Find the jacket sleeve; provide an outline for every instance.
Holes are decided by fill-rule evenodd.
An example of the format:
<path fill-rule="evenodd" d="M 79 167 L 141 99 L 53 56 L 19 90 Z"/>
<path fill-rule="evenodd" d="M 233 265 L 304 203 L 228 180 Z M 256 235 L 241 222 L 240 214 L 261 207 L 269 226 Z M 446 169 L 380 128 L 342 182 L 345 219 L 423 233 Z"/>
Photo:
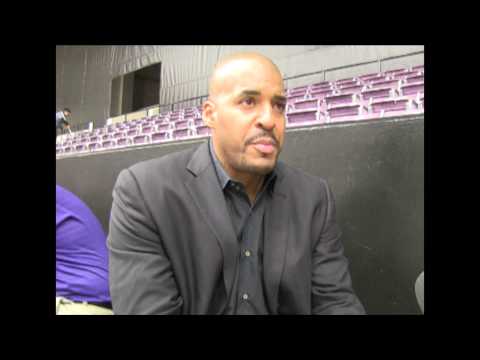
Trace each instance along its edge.
<path fill-rule="evenodd" d="M 322 198 L 315 212 L 313 220 L 314 234 L 320 234 L 314 245 L 312 261 L 312 314 L 327 315 L 344 315 L 365 314 L 365 310 L 353 290 L 348 267 L 348 261 L 344 254 L 344 249 L 341 240 L 341 232 L 336 220 L 336 212 L 334 198 L 330 188 L 326 182 L 322 182 L 323 194 Z"/>
<path fill-rule="evenodd" d="M 146 206 L 143 195 L 134 174 L 127 168 L 120 173 L 113 190 L 113 198 L 107 243 L 109 251 L 109 275 L 110 291 L 114 314 L 171 314 L 180 313 L 183 303 L 176 284 L 173 272 L 168 256 L 162 247 L 160 235 Z"/>

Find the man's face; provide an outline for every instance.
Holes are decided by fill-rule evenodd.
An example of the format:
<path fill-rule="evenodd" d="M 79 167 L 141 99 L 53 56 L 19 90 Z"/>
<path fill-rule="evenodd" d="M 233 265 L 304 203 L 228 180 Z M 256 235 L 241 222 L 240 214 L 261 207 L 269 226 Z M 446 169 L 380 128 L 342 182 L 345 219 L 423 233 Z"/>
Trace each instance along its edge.
<path fill-rule="evenodd" d="M 64 111 L 64 113 L 65 117 L 69 117 L 70 116 L 70 112 L 66 111 Z"/>
<path fill-rule="evenodd" d="M 285 118 L 285 106 L 286 100 L 284 96 L 283 80 L 276 67 L 265 61 L 251 60 L 236 60 L 225 68 L 218 78 L 220 82 L 215 95 L 211 96 L 211 104 L 204 104 L 204 118 L 207 118 L 207 123 L 212 129 L 212 137 L 217 155 L 228 172 L 232 175 L 243 173 L 262 175 L 268 174 L 275 166 L 284 142 Z"/>

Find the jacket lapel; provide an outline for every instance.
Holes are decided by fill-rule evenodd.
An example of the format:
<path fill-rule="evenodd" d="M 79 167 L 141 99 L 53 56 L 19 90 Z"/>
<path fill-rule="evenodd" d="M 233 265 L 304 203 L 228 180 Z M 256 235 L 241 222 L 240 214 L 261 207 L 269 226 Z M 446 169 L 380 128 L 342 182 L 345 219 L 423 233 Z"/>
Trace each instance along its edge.
<path fill-rule="evenodd" d="M 278 163 L 277 168 L 278 176 L 272 196 L 269 208 L 266 209 L 265 218 L 263 267 L 264 283 L 268 305 L 272 314 L 277 314 L 278 304 L 278 294 L 281 276 L 283 271 L 287 246 L 287 242 L 289 230 L 289 224 L 290 218 L 288 215 L 289 208 L 286 193 L 284 190 L 284 181 L 282 169 L 282 164 Z"/>
<path fill-rule="evenodd" d="M 187 168 L 194 176 L 189 180 L 185 184 L 193 201 L 200 211 L 204 219 L 215 236 L 222 250 L 224 258 L 223 265 L 224 281 L 227 294 L 231 294 L 238 259 L 239 247 L 223 193 L 218 183 L 218 179 L 211 161 L 209 152 L 208 141 L 200 146 L 193 155 L 187 166 Z"/>

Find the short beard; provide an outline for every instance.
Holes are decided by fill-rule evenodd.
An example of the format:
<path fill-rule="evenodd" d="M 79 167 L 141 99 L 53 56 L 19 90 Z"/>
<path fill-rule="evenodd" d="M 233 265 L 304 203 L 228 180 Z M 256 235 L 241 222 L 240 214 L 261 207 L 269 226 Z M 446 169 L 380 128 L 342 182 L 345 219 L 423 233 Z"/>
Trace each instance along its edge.
<path fill-rule="evenodd" d="M 264 176 L 270 173 L 274 168 L 277 162 L 278 154 L 275 160 L 272 165 L 264 165 L 264 166 L 249 164 L 246 162 L 246 158 L 243 154 L 238 162 L 237 159 L 231 159 L 230 166 L 234 169 L 239 172 L 247 173 L 255 175 Z"/>

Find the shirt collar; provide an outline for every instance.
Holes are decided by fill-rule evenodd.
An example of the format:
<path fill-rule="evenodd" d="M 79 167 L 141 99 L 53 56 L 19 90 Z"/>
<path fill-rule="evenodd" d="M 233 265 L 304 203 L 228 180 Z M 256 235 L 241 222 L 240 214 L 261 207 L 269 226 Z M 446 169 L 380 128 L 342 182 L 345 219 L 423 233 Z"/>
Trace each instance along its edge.
<path fill-rule="evenodd" d="M 224 190 L 230 182 L 235 182 L 227 173 L 218 159 L 215 153 L 213 146 L 213 142 L 209 139 L 209 147 L 210 153 L 217 177 L 222 190 Z M 264 181 L 264 187 L 268 187 L 272 192 L 277 174 L 275 167 L 272 172 L 267 175 Z"/>

